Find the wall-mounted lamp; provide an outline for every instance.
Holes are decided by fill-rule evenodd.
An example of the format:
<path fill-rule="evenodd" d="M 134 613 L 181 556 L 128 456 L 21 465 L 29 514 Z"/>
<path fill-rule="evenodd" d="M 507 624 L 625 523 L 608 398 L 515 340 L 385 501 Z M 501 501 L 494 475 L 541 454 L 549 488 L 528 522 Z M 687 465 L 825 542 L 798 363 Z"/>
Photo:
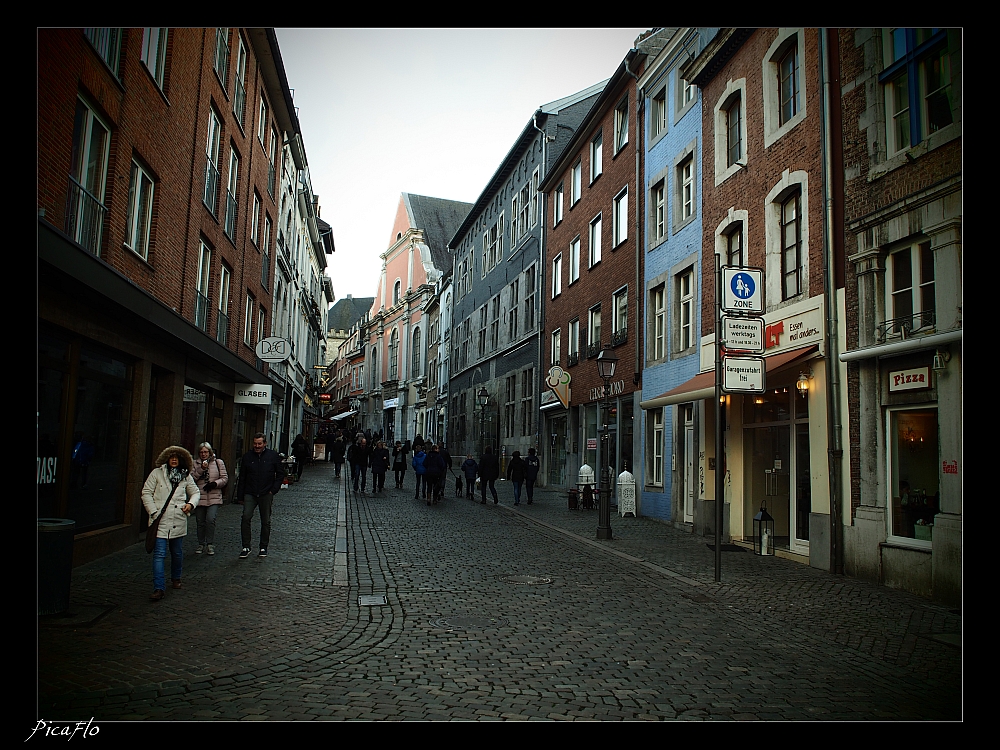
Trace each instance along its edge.
<path fill-rule="evenodd" d="M 810 381 L 812 377 L 812 373 L 801 372 L 796 382 L 796 387 L 800 395 L 804 397 L 806 396 L 810 387 Z"/>
<path fill-rule="evenodd" d="M 947 369 L 947 364 L 950 360 L 950 353 L 946 350 L 937 350 L 934 355 L 932 368 L 935 371 L 939 372 Z"/>

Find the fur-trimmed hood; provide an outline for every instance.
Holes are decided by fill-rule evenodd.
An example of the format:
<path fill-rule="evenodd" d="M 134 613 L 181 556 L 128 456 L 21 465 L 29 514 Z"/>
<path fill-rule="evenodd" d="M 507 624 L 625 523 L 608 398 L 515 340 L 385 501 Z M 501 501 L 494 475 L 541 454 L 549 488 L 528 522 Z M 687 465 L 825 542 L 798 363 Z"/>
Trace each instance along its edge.
<path fill-rule="evenodd" d="M 158 467 L 167 464 L 171 456 L 176 455 L 179 459 L 181 467 L 186 469 L 189 473 L 193 470 L 194 464 L 193 459 L 189 451 L 180 446 L 172 445 L 164 449 L 159 455 L 154 464 Z"/>

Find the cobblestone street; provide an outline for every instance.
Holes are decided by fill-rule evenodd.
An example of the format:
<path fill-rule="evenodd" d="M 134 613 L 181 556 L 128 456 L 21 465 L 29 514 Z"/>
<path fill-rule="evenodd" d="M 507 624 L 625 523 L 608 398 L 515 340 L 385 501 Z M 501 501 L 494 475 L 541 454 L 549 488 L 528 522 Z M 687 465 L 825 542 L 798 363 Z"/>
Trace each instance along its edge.
<path fill-rule="evenodd" d="M 513 508 L 510 483 L 500 483 L 500 506 L 452 496 L 432 507 L 413 497 L 412 471 L 403 490 L 353 496 L 328 463 L 306 466 L 301 482 L 276 496 L 268 558 L 239 560 L 239 505 L 224 505 L 219 514 L 215 556 L 195 555 L 195 522 L 185 540 L 184 587 L 151 604 L 151 560 L 140 543 L 74 570 L 69 614 L 39 619 L 38 717 L 48 720 L 379 720 L 952 720 L 962 719 L 961 618 L 958 612 L 909 594 L 742 550 L 723 552 L 722 583 L 715 583 L 711 541 L 648 519 L 612 516 L 613 541 L 596 541 L 597 512 L 567 510 L 564 494 L 537 490 L 534 504 Z"/>

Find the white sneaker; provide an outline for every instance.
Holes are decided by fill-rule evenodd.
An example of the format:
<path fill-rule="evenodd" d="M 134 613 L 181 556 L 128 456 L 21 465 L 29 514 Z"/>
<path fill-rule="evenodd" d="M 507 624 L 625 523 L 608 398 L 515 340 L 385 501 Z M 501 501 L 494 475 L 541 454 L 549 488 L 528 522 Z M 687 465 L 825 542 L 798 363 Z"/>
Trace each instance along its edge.
<path fill-rule="evenodd" d="M 207 545 L 207 554 L 211 556 L 215 554 L 215 552 L 214 545 L 209 544 L 211 545 Z"/>
<path fill-rule="evenodd" d="M 195 554 L 202 554 L 204 550 L 204 545 L 198 545 L 195 551 Z"/>

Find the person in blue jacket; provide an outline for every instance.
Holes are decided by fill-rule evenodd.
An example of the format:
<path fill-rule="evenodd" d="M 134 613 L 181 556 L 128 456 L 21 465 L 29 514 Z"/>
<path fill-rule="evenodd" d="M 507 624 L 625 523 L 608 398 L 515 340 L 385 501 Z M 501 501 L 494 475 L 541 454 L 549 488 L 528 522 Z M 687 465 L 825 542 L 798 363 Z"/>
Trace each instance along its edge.
<path fill-rule="evenodd" d="M 466 481 L 466 497 L 469 499 L 474 499 L 475 485 L 476 478 L 479 467 L 478 463 L 474 459 L 471 451 L 461 466 L 461 469 L 464 474 Z"/>
<path fill-rule="evenodd" d="M 418 448 L 415 443 L 414 450 L 414 454 L 411 463 L 414 470 L 416 479 L 414 500 L 421 498 L 421 488 L 423 484 L 423 494 L 426 498 L 427 491 L 425 477 L 425 470 L 424 463 L 426 456 L 422 443 Z"/>

